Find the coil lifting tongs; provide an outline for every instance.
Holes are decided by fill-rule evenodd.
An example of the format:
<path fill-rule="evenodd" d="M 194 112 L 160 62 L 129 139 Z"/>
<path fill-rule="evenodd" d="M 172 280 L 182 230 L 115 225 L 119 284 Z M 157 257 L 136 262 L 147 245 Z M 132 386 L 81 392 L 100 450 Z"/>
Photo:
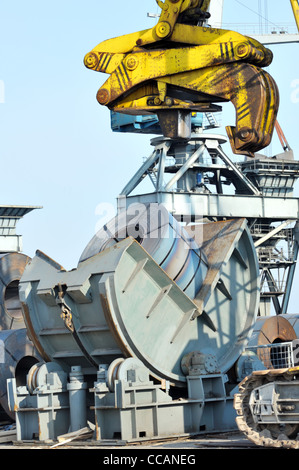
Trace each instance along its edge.
<path fill-rule="evenodd" d="M 278 90 L 274 80 L 262 67 L 268 66 L 272 60 L 272 52 L 256 40 L 233 31 L 213 28 L 206 25 L 209 14 L 210 0 L 156 0 L 162 11 L 155 27 L 102 42 L 84 57 L 85 67 L 111 75 L 97 92 L 97 102 L 116 112 L 134 115 L 157 114 L 164 137 L 179 138 L 189 138 L 191 130 L 191 116 L 193 112 L 209 112 L 221 109 L 216 103 L 232 101 L 236 111 L 236 125 L 226 127 L 233 153 L 251 156 L 270 143 L 277 115 L 279 100 Z"/>

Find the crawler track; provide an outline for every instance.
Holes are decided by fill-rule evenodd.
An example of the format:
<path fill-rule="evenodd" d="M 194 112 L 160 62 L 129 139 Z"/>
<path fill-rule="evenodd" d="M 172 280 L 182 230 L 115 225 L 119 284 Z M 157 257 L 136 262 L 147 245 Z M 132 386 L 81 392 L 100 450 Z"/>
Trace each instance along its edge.
<path fill-rule="evenodd" d="M 299 371 L 297 367 L 293 369 L 281 369 L 261 371 L 255 372 L 251 375 L 245 378 L 239 385 L 239 393 L 235 395 L 234 402 L 234 406 L 237 413 L 236 420 L 239 430 L 245 434 L 249 440 L 259 446 L 268 447 L 294 449 L 299 449 L 299 425 L 287 425 L 282 431 L 277 424 L 264 425 L 255 423 L 249 405 L 249 401 L 252 390 L 271 381 L 280 380 L 285 380 L 289 381 L 295 379 L 299 380 Z"/>

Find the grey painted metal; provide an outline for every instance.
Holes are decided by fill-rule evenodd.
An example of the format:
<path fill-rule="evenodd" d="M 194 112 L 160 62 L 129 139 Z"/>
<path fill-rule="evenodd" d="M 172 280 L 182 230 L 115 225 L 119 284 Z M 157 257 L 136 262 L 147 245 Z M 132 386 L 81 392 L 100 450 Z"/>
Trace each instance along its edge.
<path fill-rule="evenodd" d="M 291 220 L 286 220 L 286 221 L 282 223 L 278 226 L 273 229 L 254 243 L 255 247 L 257 247 L 259 246 L 271 238 L 292 222 Z"/>
<path fill-rule="evenodd" d="M 84 377 L 80 366 L 73 366 L 69 375 L 69 382 L 67 385 L 67 390 L 69 391 L 70 421 L 70 431 L 76 431 L 83 428 L 87 425 L 86 398 L 87 384 L 84 380 Z"/>
<path fill-rule="evenodd" d="M 7 386 L 9 398 L 9 405 L 12 410 L 15 410 L 16 420 L 17 440 L 36 440 L 45 441 L 51 439 L 55 439 L 60 435 L 68 432 L 70 423 L 69 396 L 67 389 L 67 375 L 57 363 L 50 363 L 46 364 L 42 363 L 37 366 L 33 366 L 33 371 L 29 371 L 29 376 L 36 379 L 36 385 L 32 394 L 26 385 L 18 386 L 16 380 L 12 378 L 7 381 Z"/>
<path fill-rule="evenodd" d="M 9 410 L 6 383 L 9 378 L 15 378 L 18 385 L 22 384 L 26 384 L 26 374 L 29 370 L 31 366 L 41 360 L 41 359 L 32 343 L 28 338 L 26 328 L 15 330 L 0 331 L 0 388 L 1 392 L 0 397 L 0 404 L 8 417 L 14 420 L 15 416 L 14 409 Z"/>
<path fill-rule="evenodd" d="M 164 141 L 169 146 L 163 150 L 163 159 L 160 154 L 152 167 L 141 176 L 139 172 L 132 178 L 133 186 L 124 188 L 118 198 L 118 212 L 120 213 L 135 203 L 153 203 L 164 204 L 167 209 L 177 220 L 187 222 L 194 221 L 221 220 L 225 218 L 246 217 L 255 242 L 260 266 L 261 282 L 260 315 L 269 315 L 274 310 L 276 314 L 286 313 L 292 285 L 298 252 L 295 228 L 291 226 L 299 219 L 299 199 L 293 197 L 294 185 L 299 176 L 299 162 L 295 160 L 291 149 L 270 158 L 257 153 L 254 159 L 245 159 L 234 164 L 221 148 L 227 139 L 217 134 L 207 134 L 201 131 L 193 134 L 188 142 L 181 142 L 166 140 L 162 137 L 152 139 L 151 144 L 160 147 Z M 141 193 L 132 195 L 132 188 L 137 189 L 140 181 L 147 176 L 154 181 L 154 192 Z M 234 186 L 234 194 L 224 193 L 225 185 Z M 282 228 L 277 234 L 276 224 L 280 222 L 285 225 L 288 220 L 288 228 Z M 159 174 L 159 186 L 155 182 L 154 174 Z M 168 180 L 170 175 L 170 180 L 161 187 L 161 182 Z"/>
<path fill-rule="evenodd" d="M 278 378 L 275 382 L 271 382 L 267 384 L 255 388 L 251 393 L 249 401 L 249 405 L 254 422 L 258 424 L 273 424 L 282 425 L 299 424 L 299 386 L 297 380 L 281 381 Z"/>
<path fill-rule="evenodd" d="M 202 171 L 208 165 L 204 163 L 204 151 L 209 152 L 213 160 L 220 159 L 228 169 L 235 174 L 235 176 L 245 188 L 249 194 L 259 194 L 259 190 L 251 182 L 226 155 L 220 146 L 227 141 L 226 137 L 215 134 L 201 133 L 193 133 L 188 142 L 180 143 L 164 137 L 158 137 L 151 140 L 151 144 L 155 146 L 155 150 L 148 160 L 136 173 L 124 189 L 120 192 L 120 196 L 128 196 L 138 185 L 147 174 L 150 175 L 149 170 L 158 165 L 157 171 L 159 176 L 159 184 L 156 184 L 155 190 L 166 192 L 185 189 L 189 192 L 190 190 L 198 192 L 194 187 L 194 173 Z M 168 165 L 168 168 L 165 167 L 165 156 L 176 158 L 176 165 L 172 167 Z M 163 177 L 166 172 L 175 173 L 173 177 L 166 183 L 162 186 Z"/>
<path fill-rule="evenodd" d="M 218 143 L 217 150 L 218 154 L 228 167 L 232 169 L 232 170 L 240 181 L 244 184 L 250 194 L 258 195 L 260 194 L 259 190 L 255 187 L 245 175 L 245 174 L 241 172 L 235 164 L 230 160 L 222 149 L 220 145 Z"/>
<path fill-rule="evenodd" d="M 126 202 L 126 207 L 136 203 L 154 203 L 163 204 L 169 212 L 186 220 L 192 217 L 198 220 L 205 216 L 220 218 L 230 217 L 263 218 L 267 218 L 278 221 L 289 219 L 295 220 L 299 218 L 299 200 L 296 198 L 283 198 L 283 205 L 280 197 L 253 196 L 241 195 L 219 194 L 207 194 L 203 193 L 199 194 L 191 193 L 193 194 L 176 193 L 174 192 L 168 193 L 160 192 L 143 194 L 122 198 L 122 203 Z"/>
<path fill-rule="evenodd" d="M 22 218 L 24 216 L 33 210 L 42 208 L 42 206 L 33 206 L 13 205 L 0 205 L 0 217 L 14 217 L 18 219 Z"/>
<path fill-rule="evenodd" d="M 120 193 L 118 200 L 118 210 L 122 211 L 135 203 L 153 203 L 164 204 L 168 211 L 178 218 L 183 217 L 185 221 L 191 218 L 196 219 L 203 217 L 218 218 L 231 217 L 245 217 L 249 219 L 267 219 L 277 221 L 289 219 L 294 220 L 299 219 L 299 199 L 291 197 L 287 192 L 281 205 L 282 198 L 266 192 L 262 193 L 265 175 L 273 182 L 273 177 L 277 178 L 277 185 L 281 185 L 281 177 L 290 192 L 298 175 L 298 162 L 293 160 L 285 160 L 282 154 L 275 159 L 269 159 L 258 157 L 256 161 L 245 161 L 241 164 L 235 165 L 223 150 L 222 145 L 227 141 L 226 137 L 216 134 L 197 133 L 192 135 L 190 140 L 182 144 L 161 137 L 152 139 L 151 144 L 156 147 L 154 153 L 156 158 L 150 160 L 152 167 L 156 165 L 159 173 L 163 170 L 165 174 L 170 172 L 174 174 L 169 182 L 165 183 L 162 189 L 161 185 L 152 192 L 132 195 L 133 191 L 148 174 L 149 167 L 138 170 L 129 183 Z M 194 173 L 207 171 L 219 172 L 235 184 L 237 189 L 236 194 L 223 194 L 222 189 L 216 193 L 203 190 L 194 183 Z M 163 154 L 175 158 L 175 164 L 160 169 L 160 150 L 163 146 Z M 210 156 L 210 161 L 205 162 L 203 154 L 203 148 Z M 256 179 L 262 171 L 260 186 L 256 185 Z M 221 189 L 221 181 L 217 190 Z"/>
<path fill-rule="evenodd" d="M 174 184 L 178 182 L 181 177 L 185 174 L 187 170 L 191 168 L 191 167 L 196 161 L 203 152 L 204 146 L 203 142 L 199 147 L 193 154 L 191 157 L 189 157 L 177 172 L 165 186 L 163 190 L 168 191 L 174 186 Z"/>
<path fill-rule="evenodd" d="M 293 197 L 294 189 L 294 185 L 299 176 L 299 160 L 294 160 L 293 151 L 288 150 L 272 157 L 272 158 L 257 154 L 253 160 L 246 160 L 238 165 L 244 174 L 251 181 L 253 185 L 257 187 L 261 194 L 265 196 L 284 197 Z"/>
<path fill-rule="evenodd" d="M 141 361 L 135 358 L 128 358 L 119 362 L 116 372 L 114 364 L 100 366 L 94 386 L 89 391 L 94 414 L 95 430 L 94 439 L 98 441 L 117 440 L 123 442 L 148 440 L 152 438 L 159 438 L 196 435 L 202 433 L 236 430 L 235 413 L 233 409 L 233 397 L 226 392 L 227 377 L 222 374 L 197 375 L 195 370 L 187 377 L 188 389 L 188 396 L 178 399 L 171 397 L 169 383 L 165 382 L 163 387 L 153 381 L 148 370 Z M 67 375 L 55 362 L 34 366 L 28 373 L 36 387 L 30 391 L 29 383 L 25 386 L 17 386 L 15 379 L 8 379 L 8 388 L 11 408 L 16 409 L 17 440 L 56 440 L 58 436 L 67 432 L 70 421 L 72 402 L 66 391 L 67 387 Z M 113 388 L 110 384 L 113 375 Z"/>
<path fill-rule="evenodd" d="M 111 246 L 126 237 L 131 236 L 138 241 L 142 246 L 189 297 L 194 298 L 199 290 L 207 273 L 208 266 L 206 258 L 199 248 L 199 244 L 194 242 L 194 240 L 165 208 L 163 205 L 151 204 L 139 204 L 131 206 L 127 211 L 122 212 L 110 221 L 100 230 L 96 234 L 87 245 L 82 254 L 79 261 L 80 262 L 104 250 L 107 246 Z"/>
<path fill-rule="evenodd" d="M 208 259 L 209 268 L 201 289 L 192 301 L 133 238 L 123 240 L 100 253 L 80 263 L 77 269 L 67 272 L 60 269 L 54 262 L 39 252 L 27 267 L 20 283 L 20 294 L 27 326 L 37 348 L 46 360 L 53 360 L 68 368 L 73 365 L 80 365 L 85 373 L 93 373 L 99 364 L 109 364 L 117 358 L 132 356 L 140 359 L 154 376 L 184 386 L 186 379 L 181 370 L 180 361 L 182 356 L 192 351 L 198 351 L 215 356 L 221 372 L 227 373 L 243 349 L 256 318 L 259 294 L 258 283 L 258 267 L 254 247 L 244 220 L 242 221 L 206 225 L 203 242 Z M 57 301 L 57 285 L 65 286 L 64 305 L 70 314 L 65 323 L 61 317 L 61 306 Z M 198 237 L 202 238 L 201 229 Z"/>
<path fill-rule="evenodd" d="M 18 221 L 28 213 L 35 209 L 41 208 L 38 206 L 12 206 L 0 205 L 0 253 L 15 252 L 22 251 L 22 236 L 16 234 L 16 225 Z"/>
<path fill-rule="evenodd" d="M 115 375 L 113 391 L 109 390 L 103 369 L 99 373 L 93 389 L 95 406 L 96 440 L 111 439 L 117 438 L 127 441 L 197 434 L 201 432 L 211 432 L 219 430 L 236 430 L 235 416 L 232 410 L 232 397 L 228 397 L 225 388 L 225 377 L 220 374 L 203 375 L 199 376 L 195 374 L 187 378 L 188 384 L 188 398 L 177 400 L 173 399 L 169 393 L 169 385 L 165 384 L 164 390 L 152 381 L 148 370 L 141 361 L 134 358 L 130 358 L 121 362 Z"/>
<path fill-rule="evenodd" d="M 166 142 L 161 144 L 161 146 L 157 146 L 153 152 L 144 163 L 141 167 L 126 185 L 122 192 L 125 194 L 128 194 L 132 192 L 135 188 L 142 180 L 145 174 L 155 165 L 161 154 L 163 155 L 168 148 L 170 144 Z"/>
<path fill-rule="evenodd" d="M 286 290 L 284 298 L 282 304 L 282 308 L 281 310 L 282 314 L 287 314 L 287 311 L 293 283 L 294 275 L 295 275 L 296 263 L 294 262 L 290 267 L 288 273 L 286 285 Z M 293 257 L 294 261 L 296 261 L 298 257 L 299 247 L 299 225 L 298 221 L 297 221 L 294 228 L 294 238 Z"/>

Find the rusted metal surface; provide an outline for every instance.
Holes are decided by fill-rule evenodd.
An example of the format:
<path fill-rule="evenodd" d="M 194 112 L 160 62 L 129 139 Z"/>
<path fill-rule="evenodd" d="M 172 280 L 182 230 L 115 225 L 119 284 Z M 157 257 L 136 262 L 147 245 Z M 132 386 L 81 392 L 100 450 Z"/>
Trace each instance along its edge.
<path fill-rule="evenodd" d="M 249 341 L 249 346 L 254 346 L 270 344 L 277 342 L 282 342 L 280 343 L 291 341 L 297 339 L 297 335 L 292 325 L 288 319 L 283 316 L 279 315 L 267 317 L 258 317 L 252 335 Z"/>
<path fill-rule="evenodd" d="M 234 264 L 241 267 L 249 277 L 252 290 L 249 309 L 255 311 L 257 307 L 258 297 L 259 280 L 257 274 L 258 271 L 255 251 L 250 249 L 251 243 L 251 239 L 247 228 L 245 219 L 237 219 L 235 220 L 203 224 L 202 229 L 202 233 L 201 248 L 207 258 L 209 268 L 203 283 L 201 290 L 194 300 L 200 309 L 207 308 L 209 297 L 215 294 L 215 287 L 226 296 L 230 303 L 232 310 L 237 307 L 238 302 L 242 302 L 241 299 L 245 293 L 238 287 L 240 280 L 238 278 L 238 284 L 231 281 L 235 275 Z M 185 227 L 190 236 L 194 236 L 196 242 L 197 240 L 197 233 L 196 226 Z M 231 262 L 231 272 L 221 274 L 221 269 L 225 266 L 229 266 Z M 248 282 L 244 280 L 245 285 Z"/>

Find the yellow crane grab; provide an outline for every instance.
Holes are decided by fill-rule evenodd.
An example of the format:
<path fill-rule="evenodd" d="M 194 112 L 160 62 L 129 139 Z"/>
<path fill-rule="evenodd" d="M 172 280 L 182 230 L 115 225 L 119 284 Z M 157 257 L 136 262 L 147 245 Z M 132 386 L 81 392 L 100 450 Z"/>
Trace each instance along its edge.
<path fill-rule="evenodd" d="M 85 56 L 84 61 L 87 68 L 110 75 L 98 91 L 97 98 L 99 103 L 117 112 L 136 115 L 149 114 L 157 114 L 164 135 L 173 138 L 190 138 L 191 127 L 190 122 L 192 112 L 207 112 L 220 108 L 216 103 L 232 102 L 236 111 L 236 125 L 226 127 L 233 153 L 252 156 L 270 143 L 275 125 L 279 102 L 279 95 L 275 80 L 263 69 L 272 62 L 272 52 L 256 40 L 233 31 L 206 27 L 210 0 L 156 0 L 162 11 L 156 27 L 107 40 L 99 44 Z"/>
<path fill-rule="evenodd" d="M 290 0 L 293 12 L 297 27 L 299 33 L 299 7 L 298 0 Z"/>

